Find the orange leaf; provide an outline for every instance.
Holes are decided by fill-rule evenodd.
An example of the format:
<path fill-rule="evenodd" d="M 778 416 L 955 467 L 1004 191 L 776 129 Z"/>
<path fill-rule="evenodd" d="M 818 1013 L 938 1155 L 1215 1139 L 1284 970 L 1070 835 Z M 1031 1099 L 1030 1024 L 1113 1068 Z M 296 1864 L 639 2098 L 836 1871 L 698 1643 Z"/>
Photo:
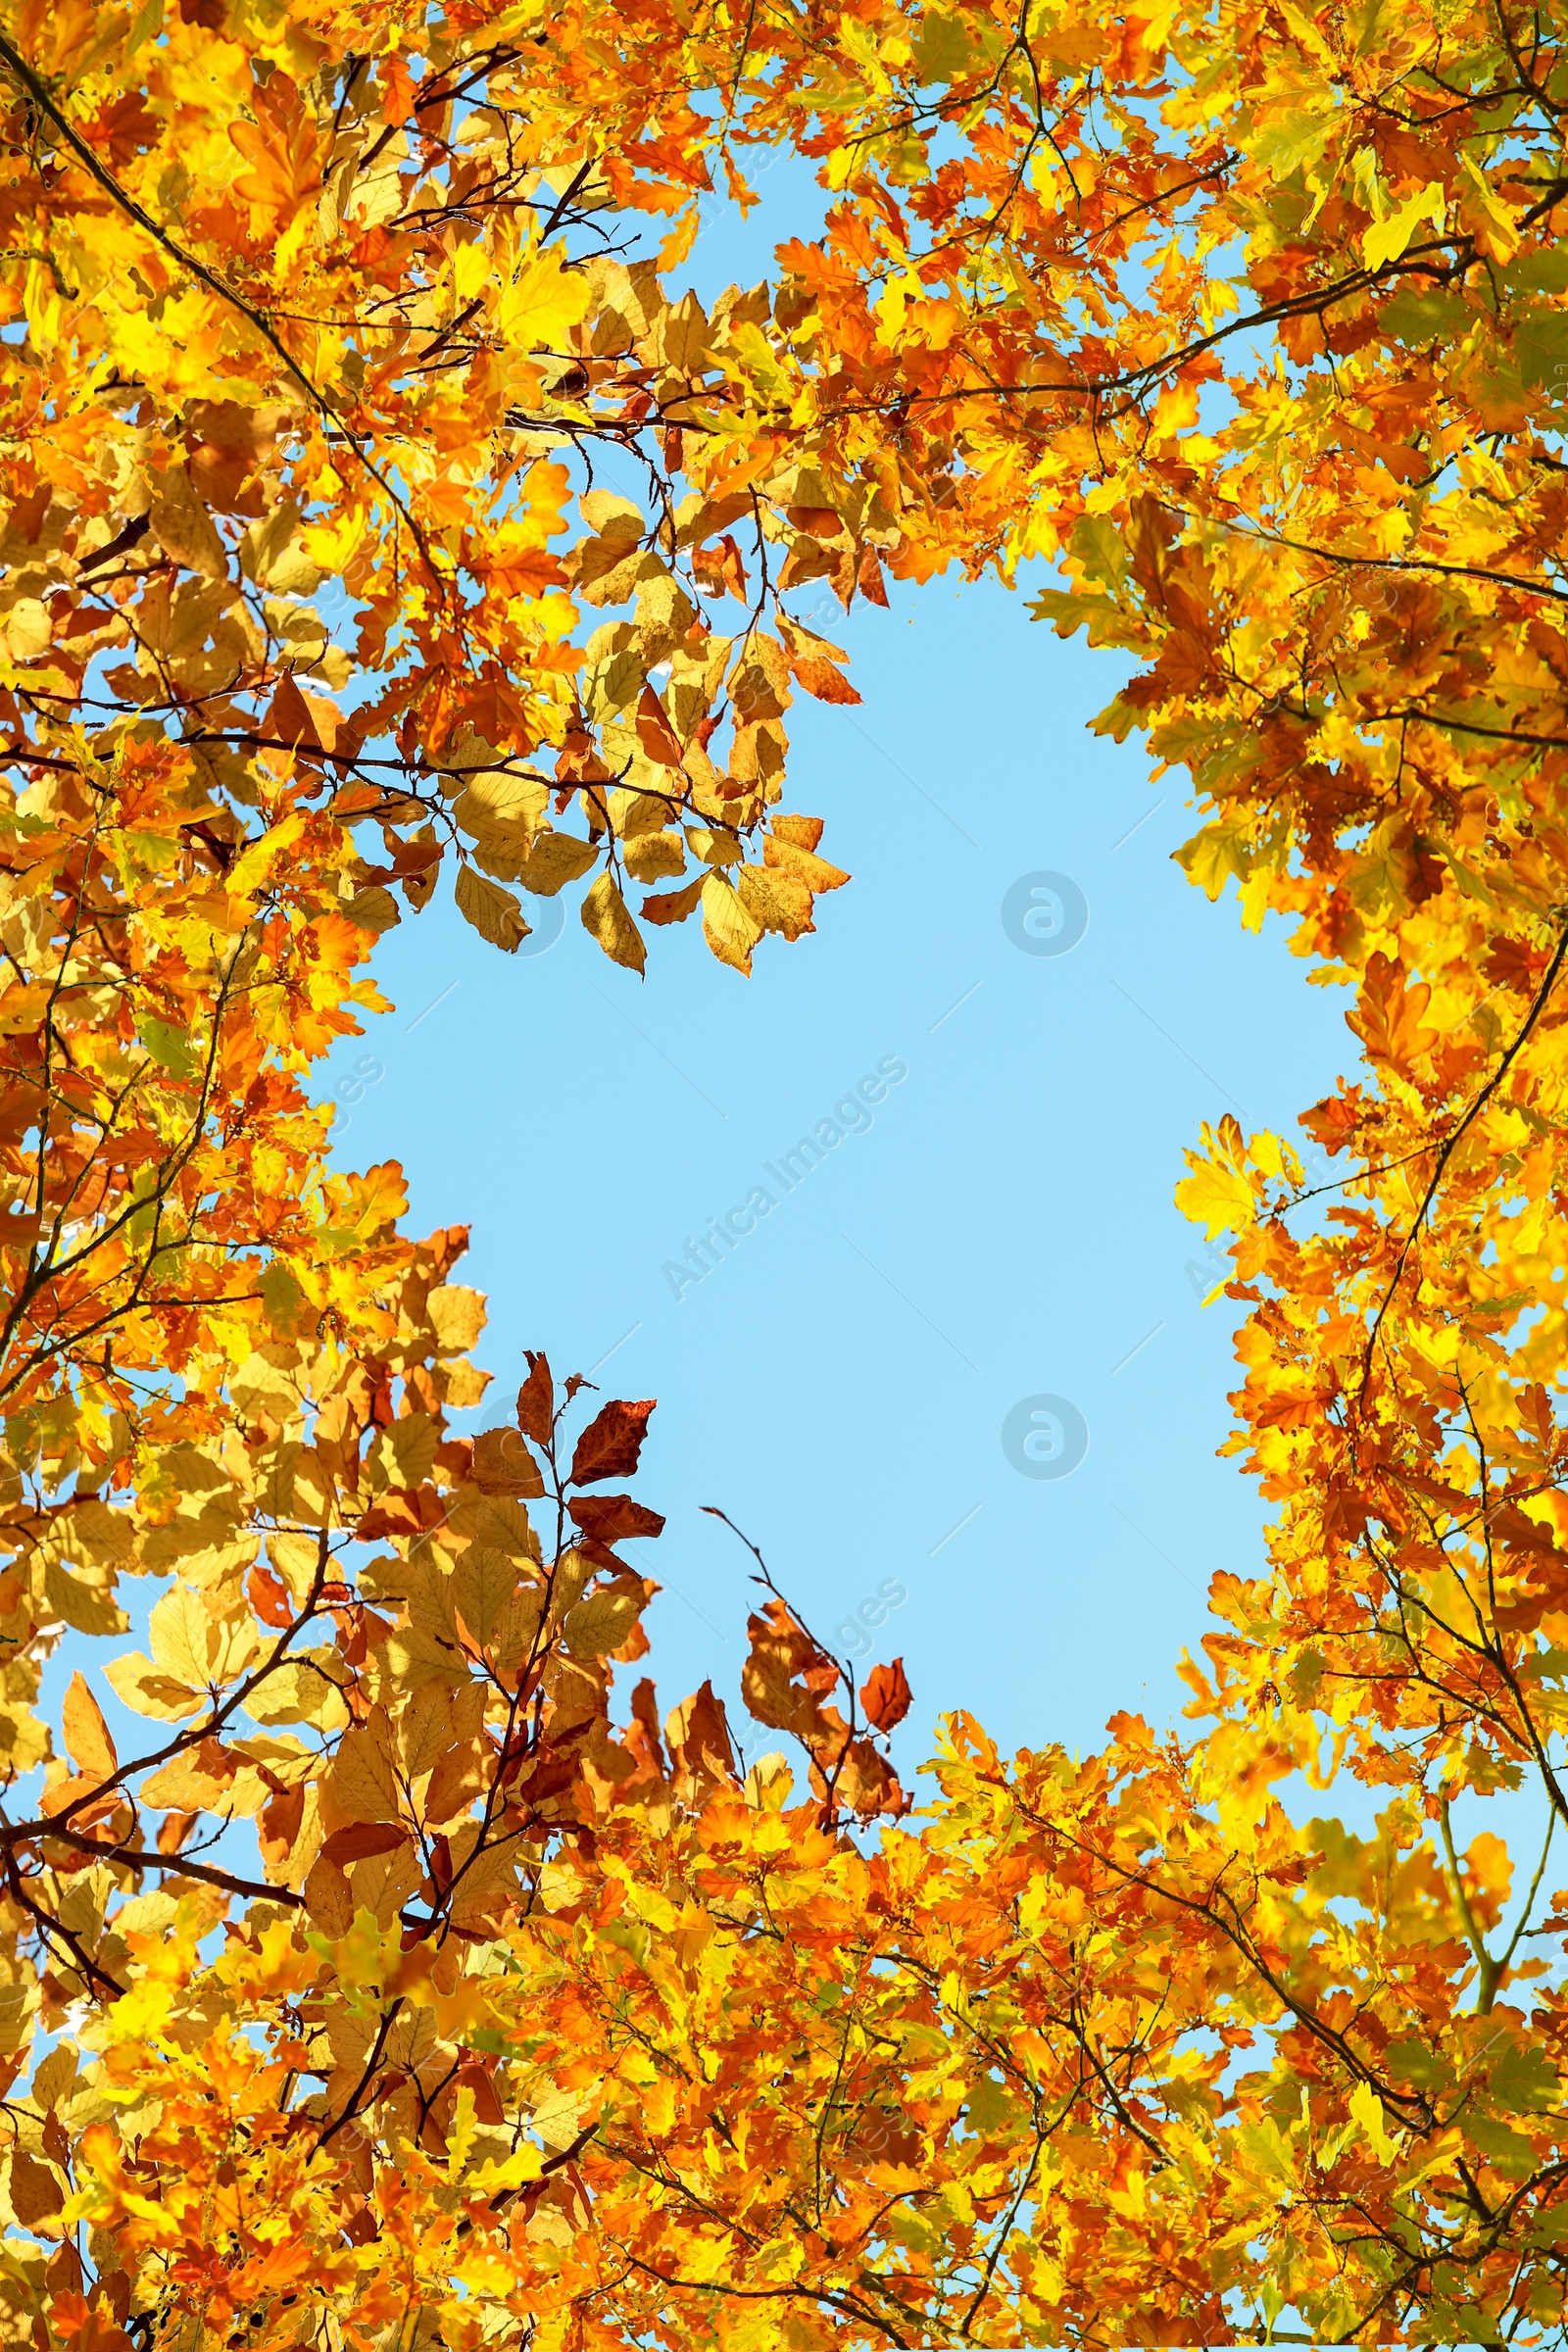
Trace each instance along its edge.
<path fill-rule="evenodd" d="M 63 1701 L 62 1720 L 67 1746 L 80 1773 L 93 1783 L 111 1778 L 118 1768 L 117 1752 L 107 1723 L 80 1671 L 74 1672 Z"/>
<path fill-rule="evenodd" d="M 679 767 L 683 759 L 682 749 L 669 724 L 661 702 L 652 685 L 645 685 L 638 704 L 636 730 L 641 747 L 649 757 L 667 766 Z"/>
<path fill-rule="evenodd" d="M 251 1568 L 246 1584 L 246 1591 L 258 1617 L 265 1626 L 280 1631 L 292 1624 L 294 1613 L 286 1589 L 264 1565 L 259 1562 Z"/>
<path fill-rule="evenodd" d="M 879 1664 L 872 1669 L 859 1693 L 861 1704 L 869 1720 L 878 1731 L 889 1732 L 906 1715 L 912 1702 L 912 1694 L 904 1670 L 902 1658 L 895 1658 L 889 1665 Z"/>
<path fill-rule="evenodd" d="M 832 662 L 820 657 L 800 655 L 791 657 L 790 668 L 797 680 L 814 697 L 827 703 L 853 705 L 859 704 L 862 699 Z"/>
<path fill-rule="evenodd" d="M 703 872 L 692 882 L 675 891 L 644 898 L 639 910 L 642 919 L 658 925 L 666 925 L 686 920 L 698 906 L 707 877 Z"/>
<path fill-rule="evenodd" d="M 662 1515 L 625 1494 L 584 1495 L 570 1497 L 567 1504 L 568 1511 L 578 1527 L 597 1542 L 608 1544 L 626 1537 L 658 1537 L 666 1523 Z"/>
<path fill-rule="evenodd" d="M 328 1863 L 341 1868 L 357 1860 L 390 1851 L 410 1840 L 412 1833 L 398 1823 L 380 1822 L 356 1822 L 337 1830 L 321 1845 L 320 1854 Z"/>
<path fill-rule="evenodd" d="M 547 1357 L 526 1350 L 529 1371 L 516 1398 L 516 1417 L 519 1428 L 540 1446 L 548 1445 L 553 1429 L 553 1384 Z"/>
<path fill-rule="evenodd" d="M 396 125 L 406 121 L 411 110 L 414 90 L 414 80 L 406 61 L 400 56 L 395 56 L 383 62 L 381 69 L 382 102 L 383 119 L 389 124 Z"/>

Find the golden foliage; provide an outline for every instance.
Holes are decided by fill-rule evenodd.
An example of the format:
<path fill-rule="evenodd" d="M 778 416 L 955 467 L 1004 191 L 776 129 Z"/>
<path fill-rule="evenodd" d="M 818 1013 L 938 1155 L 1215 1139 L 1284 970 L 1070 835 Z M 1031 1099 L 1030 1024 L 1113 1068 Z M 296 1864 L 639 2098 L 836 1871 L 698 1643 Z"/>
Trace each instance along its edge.
<path fill-rule="evenodd" d="M 0 1743 L 18 1802 L 0 1828 L 3 2333 L 48 2352 L 760 2345 L 1557 2341 L 1564 2328 L 1563 1897 L 1488 1832 L 1454 1850 L 1452 1799 L 1528 1786 L 1563 1815 L 1568 1633 L 1564 1326 L 1564 305 L 1561 12 L 1471 5 L 1029 10 L 859 0 L 841 10 L 397 0 L 0 3 L 0 660 L 4 1127 Z M 887 602 L 886 580 L 1020 567 L 1054 563 L 1037 613 L 1132 659 L 1100 726 L 1191 774 L 1205 818 L 1183 862 L 1351 993 L 1358 1069 L 1302 1121 L 1344 1175 L 1313 1189 L 1290 1144 L 1220 1123 L 1178 1197 L 1230 1249 L 1243 1323 L 1235 1444 L 1274 1509 L 1265 1575 L 1217 1578 L 1186 1742 L 1118 1715 L 1102 1755 L 998 1754 L 966 1716 L 947 1727 L 932 1806 L 914 1820 L 877 1738 L 910 1703 L 898 1660 L 856 1687 L 775 1588 L 752 1622 L 745 1703 L 804 1752 L 741 1767 L 709 1685 L 662 1719 L 650 1682 L 612 1704 L 654 1588 L 613 1547 L 662 1523 L 628 1493 L 650 1409 L 530 1367 L 512 1421 L 454 1436 L 486 1388 L 459 1232 L 409 1242 L 398 1169 L 335 1173 L 308 1073 L 375 997 L 373 942 L 454 868 L 461 912 L 503 950 L 564 889 L 606 954 L 641 970 L 653 929 L 691 918 L 736 969 L 847 879 L 782 800 L 791 698 L 857 699 L 796 591 Z M 751 206 L 751 155 L 807 156 L 833 198 L 822 237 L 782 246 L 770 283 L 671 299 L 710 188 Z M 1346 1769 L 1386 1793 L 1374 1836 L 1286 1815 L 1278 1786 Z M 122 1761 L 93 1685 L 91 1639 L 148 1744 Z M 66 1628 L 80 1660 L 51 1730 L 39 1680 Z"/>

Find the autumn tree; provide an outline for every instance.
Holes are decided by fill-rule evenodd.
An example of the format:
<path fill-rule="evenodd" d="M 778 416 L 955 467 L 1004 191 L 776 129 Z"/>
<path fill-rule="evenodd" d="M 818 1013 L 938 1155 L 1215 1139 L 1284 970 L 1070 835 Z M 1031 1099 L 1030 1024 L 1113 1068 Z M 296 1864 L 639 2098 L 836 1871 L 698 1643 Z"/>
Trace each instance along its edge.
<path fill-rule="evenodd" d="M 1564 818 L 1564 17 L 1503 1 L 1349 7 L 801 6 L 180 0 L 177 9 L 2 0 L 0 434 L 5 1077 L 0 1904 L 8 2332 L 44 2352 L 519 2346 L 1512 2341 L 1561 2334 L 1568 2224 L 1562 1934 L 1549 1858 L 1452 1835 L 1454 1799 L 1527 1787 L 1563 1813 L 1568 1533 L 1562 1498 Z M 1034 562 L 1039 616 L 1133 659 L 1100 725 L 1190 776 L 1202 818 L 1183 863 L 1350 994 L 1357 1066 L 1303 1121 L 1343 1175 L 1309 1190 L 1290 1140 L 1216 1127 L 1179 1196 L 1231 1253 L 1242 1323 L 1235 1446 L 1275 1511 L 1261 1574 L 1216 1579 L 1187 1738 L 1118 1715 L 1102 1755 L 999 1754 L 967 1716 L 945 1728 L 932 1807 L 911 1817 L 881 1739 L 910 1701 L 893 1661 L 857 1689 L 758 1560 L 743 1703 L 795 1756 L 746 1759 L 710 1688 L 662 1716 L 646 1680 L 615 1701 L 652 1589 L 613 1549 L 660 1521 L 628 1491 L 649 1410 L 530 1364 L 512 1414 L 470 1436 L 482 1303 L 451 1278 L 464 1237 L 407 1238 L 398 1169 L 337 1170 L 310 1067 L 375 1005 L 374 939 L 443 888 L 501 950 L 562 890 L 607 954 L 640 970 L 651 931 L 691 917 L 736 970 L 846 878 L 785 800 L 791 695 L 853 702 L 843 652 L 805 624 L 801 592 L 876 603 L 951 565 L 1014 581 Z M 670 298 L 710 190 L 749 209 L 755 161 L 784 148 L 817 168 L 830 210 L 757 288 Z M 1279 1784 L 1346 1771 L 1382 1793 L 1373 1836 L 1286 1813 Z M 36 1697 L 63 1628 L 80 1664 L 53 1726 Z M 122 1759 L 92 1688 L 99 1674 L 149 1732 Z"/>

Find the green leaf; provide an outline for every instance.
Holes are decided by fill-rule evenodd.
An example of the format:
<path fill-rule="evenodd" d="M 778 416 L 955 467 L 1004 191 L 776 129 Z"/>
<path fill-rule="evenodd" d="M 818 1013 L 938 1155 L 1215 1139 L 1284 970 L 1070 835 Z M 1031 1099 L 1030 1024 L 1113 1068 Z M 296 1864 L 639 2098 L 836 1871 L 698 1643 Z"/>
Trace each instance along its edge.
<path fill-rule="evenodd" d="M 1558 405 L 1568 405 L 1568 316 L 1559 311 L 1539 311 L 1522 317 L 1514 330 L 1514 349 L 1523 383 L 1532 387 L 1551 386 Z"/>
<path fill-rule="evenodd" d="M 137 1021 L 137 1033 L 145 1049 L 155 1061 L 180 1079 L 188 1082 L 197 1079 L 202 1065 L 187 1029 L 144 1014 Z"/>
<path fill-rule="evenodd" d="M 1552 2107 L 1559 2097 L 1559 2077 L 1542 2047 L 1521 2042 L 1509 2043 L 1490 2068 L 1488 2088 L 1492 2100 L 1506 2113 L 1543 2112 Z"/>

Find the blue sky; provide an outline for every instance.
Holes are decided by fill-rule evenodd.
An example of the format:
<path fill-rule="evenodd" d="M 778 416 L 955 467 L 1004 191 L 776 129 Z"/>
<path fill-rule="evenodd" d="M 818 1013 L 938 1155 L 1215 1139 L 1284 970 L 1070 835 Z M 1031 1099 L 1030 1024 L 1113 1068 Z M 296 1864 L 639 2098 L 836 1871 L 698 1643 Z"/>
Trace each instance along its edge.
<path fill-rule="evenodd" d="M 660 1397 L 639 1490 L 670 1522 L 638 1558 L 666 1588 L 651 1618 L 662 1700 L 670 1705 L 707 1675 L 732 1696 L 743 1653 L 750 1560 L 702 1504 L 727 1509 L 825 1638 L 890 1582 L 907 1592 L 864 1655 L 903 1654 L 915 1697 L 897 1751 L 912 1767 L 941 1712 L 966 1706 L 1004 1742 L 1094 1743 L 1118 1706 L 1168 1718 L 1184 1697 L 1172 1661 L 1203 1632 L 1202 1592 L 1217 1566 L 1256 1573 L 1261 1511 L 1250 1483 L 1214 1454 L 1228 1431 L 1234 1307 L 1199 1304 L 1202 1239 L 1172 1206 L 1184 1147 L 1226 1112 L 1288 1132 L 1354 1055 L 1340 992 L 1311 988 L 1276 925 L 1257 937 L 1189 885 L 1169 855 L 1197 824 L 1176 777 L 1152 782 L 1146 751 L 1088 733 L 1121 674 L 1116 662 L 1029 621 L 1023 596 L 937 582 L 828 630 L 852 646 L 859 709 L 795 706 L 791 805 L 826 818 L 822 850 L 855 877 L 818 905 L 815 936 L 762 945 L 750 982 L 713 961 L 694 925 L 654 937 L 646 981 L 608 963 L 574 915 L 545 952 L 509 960 L 464 926 L 447 894 L 381 941 L 377 974 L 398 1007 L 333 1057 L 329 1086 L 368 1054 L 377 1068 L 336 1149 L 342 1165 L 399 1157 L 410 1175 L 413 1226 L 472 1225 L 467 1277 L 489 1293 L 491 1323 L 479 1349 L 503 1419 L 530 1346 L 614 1394 Z M 1088 1452 L 1068 1477 L 1021 1476 L 1003 1447 L 1008 1412 L 1042 1395 L 1066 1398 L 1087 1425 Z M 1068 877 L 1087 903 L 1087 928 L 1066 954 L 1024 953 L 1003 919 L 1009 890 L 1041 871 Z M 776 1201 L 698 1283 L 662 1271 L 757 1186 Z M 783 1155 L 827 1119 L 846 1132 L 787 1192 Z M 861 1120 L 849 1100 L 863 1078 L 887 1089 Z"/>

